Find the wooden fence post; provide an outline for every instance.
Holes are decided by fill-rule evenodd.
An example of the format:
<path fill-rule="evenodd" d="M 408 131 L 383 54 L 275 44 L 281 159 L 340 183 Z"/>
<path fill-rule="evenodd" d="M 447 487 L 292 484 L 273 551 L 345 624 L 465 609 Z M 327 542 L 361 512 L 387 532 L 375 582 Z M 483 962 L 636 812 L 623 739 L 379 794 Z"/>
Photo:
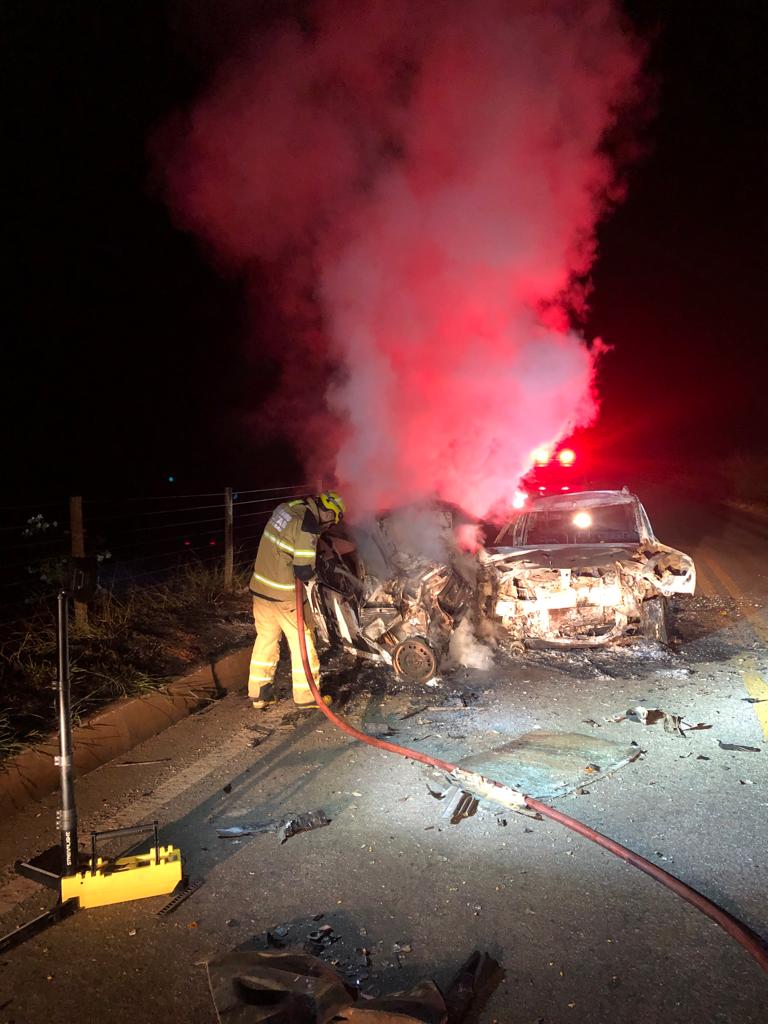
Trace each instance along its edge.
<path fill-rule="evenodd" d="M 70 519 L 71 554 L 73 558 L 85 558 L 85 543 L 83 517 L 82 496 L 72 496 L 69 503 Z M 78 629 L 88 630 L 88 612 L 87 605 L 80 601 L 75 601 L 75 624 Z"/>
<path fill-rule="evenodd" d="M 225 517 L 224 522 L 224 588 L 229 591 L 233 589 L 234 552 L 233 547 L 233 492 L 231 487 L 226 487 L 224 494 Z"/>

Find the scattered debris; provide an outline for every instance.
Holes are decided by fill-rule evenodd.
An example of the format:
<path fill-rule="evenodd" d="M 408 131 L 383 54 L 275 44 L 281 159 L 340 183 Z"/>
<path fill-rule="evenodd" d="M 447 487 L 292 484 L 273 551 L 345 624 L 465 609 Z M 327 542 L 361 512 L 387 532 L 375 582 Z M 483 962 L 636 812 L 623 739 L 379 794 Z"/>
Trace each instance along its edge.
<path fill-rule="evenodd" d="M 767 698 L 745 697 L 741 700 L 751 704 L 756 704 L 766 702 Z"/>
<path fill-rule="evenodd" d="M 585 767 L 585 771 L 590 774 L 600 773 L 602 770 L 599 765 L 590 763 Z"/>
<path fill-rule="evenodd" d="M 382 997 L 380 988 L 367 972 L 348 965 L 334 969 L 315 956 L 290 952 L 236 950 L 207 962 L 209 984 L 218 1019 L 260 1021 L 311 1020 L 317 1024 L 330 1024 L 334 1020 L 368 1020 L 370 1010 L 375 1019 L 426 1024 L 440 1020 L 456 1024 L 478 1014 L 503 975 L 497 962 L 476 950 L 460 969 L 443 996 L 433 981 L 424 980 L 408 990 Z M 358 999 L 365 1002 L 359 1012 L 355 1004 Z"/>
<path fill-rule="evenodd" d="M 479 1010 L 502 980 L 504 973 L 498 962 L 487 954 L 482 954 L 476 950 L 460 968 L 445 992 L 445 1000 L 448 1011 L 448 1022 L 460 1022 L 471 1017 L 475 1019 Z"/>
<path fill-rule="evenodd" d="M 626 715 L 615 719 L 617 721 L 630 720 L 648 726 L 662 721 L 665 732 L 685 737 L 686 732 L 693 731 L 708 730 L 712 726 L 703 722 L 692 725 L 685 722 L 683 716 L 671 713 L 657 708 L 649 709 L 642 706 L 628 709 Z"/>
<path fill-rule="evenodd" d="M 446 792 L 439 791 L 432 789 L 427 783 L 427 789 L 430 795 L 434 798 L 438 800 L 442 800 L 446 797 Z"/>
<path fill-rule="evenodd" d="M 279 841 L 281 845 L 294 835 L 329 825 L 330 821 L 322 809 L 284 819 L 278 835 Z"/>
<path fill-rule="evenodd" d="M 333 927 L 326 924 L 315 930 L 308 933 L 303 948 L 306 953 L 315 956 L 320 956 L 331 946 L 339 941 L 341 937 L 334 933 Z"/>
<path fill-rule="evenodd" d="M 221 828 L 217 828 L 217 836 L 222 839 L 233 839 L 245 836 L 275 832 L 279 833 L 279 841 L 281 845 L 289 838 L 301 832 L 308 831 L 328 825 L 331 821 L 322 809 L 297 815 L 288 815 L 281 819 L 276 819 L 259 823 L 248 823 Z"/>
<path fill-rule="evenodd" d="M 448 801 L 446 806 L 441 815 L 443 819 L 450 819 L 451 824 L 458 824 L 461 820 L 475 815 L 479 802 L 477 797 L 453 785 L 445 794 Z"/>
<path fill-rule="evenodd" d="M 468 709 L 468 705 L 464 704 L 455 704 L 457 705 L 443 706 L 428 706 L 425 710 L 431 713 L 434 712 L 454 712 L 466 710 Z"/>
<path fill-rule="evenodd" d="M 754 781 L 747 779 L 741 779 L 739 784 L 746 785 L 754 785 Z"/>
<path fill-rule="evenodd" d="M 251 724 L 246 727 L 250 731 L 258 734 L 252 738 L 250 745 L 252 748 L 256 748 L 269 738 L 275 731 L 275 728 L 270 728 L 255 724 Z"/>
<path fill-rule="evenodd" d="M 718 739 L 719 748 L 726 750 L 744 752 L 761 752 L 761 748 L 752 746 L 730 743 L 722 741 Z"/>
<path fill-rule="evenodd" d="M 378 738 L 383 738 L 397 736 L 399 731 L 394 729 L 389 725 L 382 731 L 371 734 Z"/>
<path fill-rule="evenodd" d="M 251 835 L 273 832 L 278 831 L 282 825 L 282 819 L 275 819 L 275 820 L 259 823 L 250 823 L 222 828 L 217 828 L 217 834 L 219 838 L 238 838 Z"/>
<path fill-rule="evenodd" d="M 425 711 L 428 710 L 429 705 L 423 705 L 401 716 L 400 719 L 402 721 L 412 718 Z"/>
<path fill-rule="evenodd" d="M 302 709 L 294 709 L 284 714 L 280 722 L 281 727 L 291 725 L 300 720 L 306 720 L 306 712 Z"/>
<path fill-rule="evenodd" d="M 177 888 L 173 894 L 169 902 L 164 905 L 161 909 L 157 911 L 157 916 L 165 917 L 174 912 L 178 907 L 182 903 L 197 891 L 204 884 L 204 879 L 193 882 L 182 879 L 181 888 Z"/>
<path fill-rule="evenodd" d="M 681 715 L 677 715 L 670 713 L 664 713 L 663 726 L 665 732 L 678 735 L 684 737 L 685 733 L 682 727 L 683 719 Z"/>
<path fill-rule="evenodd" d="M 231 793 L 232 789 L 232 785 L 231 783 L 227 783 L 226 785 L 222 787 L 222 791 L 226 794 L 227 794 Z"/>

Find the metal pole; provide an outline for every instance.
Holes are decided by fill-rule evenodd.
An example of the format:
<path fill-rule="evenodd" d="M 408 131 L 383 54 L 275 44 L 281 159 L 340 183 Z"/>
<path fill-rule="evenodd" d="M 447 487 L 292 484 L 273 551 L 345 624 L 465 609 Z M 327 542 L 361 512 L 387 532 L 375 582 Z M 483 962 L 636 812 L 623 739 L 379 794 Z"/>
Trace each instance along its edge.
<path fill-rule="evenodd" d="M 70 500 L 70 519 L 71 553 L 74 558 L 83 558 L 85 554 L 85 536 L 83 518 L 82 496 L 72 496 Z M 88 608 L 86 602 L 75 600 L 75 624 L 79 630 L 88 630 Z"/>
<path fill-rule="evenodd" d="M 231 487 L 226 487 L 224 495 L 225 512 L 224 533 L 225 556 L 224 563 L 224 584 L 225 590 L 230 591 L 233 587 L 233 492 Z"/>
<path fill-rule="evenodd" d="M 61 786 L 61 808 L 57 813 L 57 825 L 59 829 L 62 855 L 62 874 L 66 876 L 76 873 L 78 866 L 77 818 L 74 791 L 72 753 L 72 732 L 70 698 L 69 651 L 68 592 L 63 590 L 58 593 L 57 622 L 58 677 L 59 756 L 55 760 L 60 768 Z"/>

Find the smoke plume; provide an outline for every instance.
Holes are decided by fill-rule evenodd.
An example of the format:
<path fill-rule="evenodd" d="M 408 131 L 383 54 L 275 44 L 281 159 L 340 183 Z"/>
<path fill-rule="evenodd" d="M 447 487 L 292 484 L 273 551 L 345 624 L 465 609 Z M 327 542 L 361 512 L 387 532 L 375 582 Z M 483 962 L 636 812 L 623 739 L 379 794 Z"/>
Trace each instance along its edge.
<path fill-rule="evenodd" d="M 180 223 L 206 240 L 218 258 L 248 274 L 256 266 L 262 282 L 266 268 L 291 327 L 278 353 L 284 371 L 280 394 L 265 413 L 300 446 L 310 472 L 332 474 L 357 514 L 437 495 L 479 516 L 509 501 L 532 452 L 596 416 L 595 365 L 601 345 L 586 343 L 576 329 L 595 252 L 595 223 L 620 194 L 615 169 L 601 147 L 607 133 L 637 96 L 641 53 L 610 0 L 366 0 L 332 0 L 312 6 L 312 24 L 287 21 L 258 35 L 220 69 L 206 96 L 165 136 L 166 193 Z"/>

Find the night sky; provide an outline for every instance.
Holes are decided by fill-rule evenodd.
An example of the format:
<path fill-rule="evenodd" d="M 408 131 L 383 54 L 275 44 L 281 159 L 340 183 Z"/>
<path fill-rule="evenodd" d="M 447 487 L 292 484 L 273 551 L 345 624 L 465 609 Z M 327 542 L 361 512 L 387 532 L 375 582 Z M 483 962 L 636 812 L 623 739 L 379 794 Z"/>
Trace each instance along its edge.
<path fill-rule="evenodd" d="M 266 439 L 258 405 L 274 384 L 275 367 L 260 354 L 259 338 L 284 329 L 272 307 L 267 279 L 256 311 L 246 305 L 243 283 L 217 269 L 196 240 L 175 230 L 151 174 L 147 142 L 170 113 L 193 100 L 218 62 L 250 24 L 268 24 L 277 12 L 302 9 L 299 3 L 181 2 L 54 3 L 31 0 L 4 4 L 5 156 L 3 387 L 4 491 L 20 500 L 70 493 L 160 493 L 170 473 L 186 488 L 258 485 L 295 480 L 299 471 L 288 447 Z M 657 111 L 642 135 L 645 152 L 629 173 L 629 198 L 602 227 L 587 336 L 600 335 L 613 347 L 601 374 L 603 414 L 588 443 L 616 459 L 690 458 L 764 449 L 766 241 L 766 156 L 765 7 L 756 0 L 717 7 L 660 1 L 626 5 L 635 23 L 652 39 L 650 68 L 657 80 Z"/>

